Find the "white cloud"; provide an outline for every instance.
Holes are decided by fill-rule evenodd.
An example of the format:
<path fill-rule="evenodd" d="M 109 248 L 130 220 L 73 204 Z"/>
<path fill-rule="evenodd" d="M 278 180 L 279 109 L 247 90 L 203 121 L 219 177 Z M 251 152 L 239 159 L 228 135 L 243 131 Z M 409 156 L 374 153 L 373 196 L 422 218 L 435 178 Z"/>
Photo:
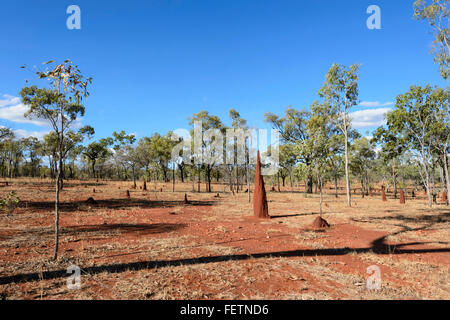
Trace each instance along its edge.
<path fill-rule="evenodd" d="M 41 127 L 45 127 L 50 128 L 51 124 L 49 121 L 41 119 L 32 118 L 30 119 L 23 116 L 30 108 L 20 102 L 20 98 L 5 94 L 0 97 L 0 119 L 2 119 L 17 123 L 32 124 Z M 72 128 L 78 129 L 82 127 L 82 122 L 83 118 L 79 117 L 71 124 Z"/>
<path fill-rule="evenodd" d="M 377 109 L 370 109 L 358 111 L 351 113 L 350 116 L 352 120 L 352 124 L 354 128 L 359 129 L 376 127 L 381 126 L 386 124 L 385 114 L 393 110 L 390 108 L 379 108 Z"/>
<path fill-rule="evenodd" d="M 359 104 L 359 105 L 363 107 L 367 107 L 371 108 L 382 107 L 390 106 L 394 104 L 393 102 L 380 103 L 379 101 L 373 101 L 375 102 L 369 101 L 364 101 Z"/>
<path fill-rule="evenodd" d="M 15 105 L 20 103 L 20 99 L 17 97 L 15 97 L 5 94 L 1 97 L 5 98 L 2 100 L 0 100 L 0 107 L 3 107 L 9 105 Z"/>
<path fill-rule="evenodd" d="M 0 99 L 0 119 L 2 119 L 18 123 L 22 123 L 31 124 L 43 127 L 48 127 L 50 126 L 49 122 L 44 120 L 38 119 L 29 119 L 24 117 L 24 115 L 29 109 L 28 107 L 21 103 L 19 98 L 4 94 L 2 97 L 5 99 Z"/>
<path fill-rule="evenodd" d="M 35 131 L 29 131 L 21 129 L 16 129 L 18 130 L 13 130 L 14 134 L 17 139 L 32 137 L 35 137 L 39 139 L 40 140 L 42 140 L 44 136 L 50 132 L 51 131 L 41 131 L 43 132 Z"/>

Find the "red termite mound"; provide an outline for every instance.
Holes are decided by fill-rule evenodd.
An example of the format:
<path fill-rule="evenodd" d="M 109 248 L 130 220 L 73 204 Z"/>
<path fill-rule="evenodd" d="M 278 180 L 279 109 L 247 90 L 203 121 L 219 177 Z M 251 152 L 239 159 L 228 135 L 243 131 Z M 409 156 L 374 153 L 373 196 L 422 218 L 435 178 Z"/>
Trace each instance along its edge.
<path fill-rule="evenodd" d="M 330 226 L 328 222 L 322 218 L 321 217 L 317 217 L 314 221 L 312 225 L 313 228 L 316 229 L 322 229 L 329 228 Z"/>
<path fill-rule="evenodd" d="M 128 189 L 126 192 L 126 196 L 129 200 L 130 198 L 130 193 Z"/>
<path fill-rule="evenodd" d="M 405 194 L 404 189 L 401 189 L 400 196 L 400 204 L 404 204 L 406 203 L 405 198 Z"/>
<path fill-rule="evenodd" d="M 263 178 L 261 174 L 261 169 L 260 154 L 258 150 L 257 155 L 257 159 L 255 175 L 255 183 L 253 200 L 253 204 L 254 216 L 257 218 L 266 219 L 270 219 L 268 211 L 268 207 L 266 193 Z"/>
<path fill-rule="evenodd" d="M 385 188 L 383 185 L 382 190 L 382 201 L 386 202 L 387 201 Z"/>
<path fill-rule="evenodd" d="M 187 195 L 185 192 L 184 200 L 184 204 L 189 204 L 188 197 L 187 199 Z"/>
<path fill-rule="evenodd" d="M 443 192 L 442 195 L 442 202 L 447 203 L 447 192 Z"/>

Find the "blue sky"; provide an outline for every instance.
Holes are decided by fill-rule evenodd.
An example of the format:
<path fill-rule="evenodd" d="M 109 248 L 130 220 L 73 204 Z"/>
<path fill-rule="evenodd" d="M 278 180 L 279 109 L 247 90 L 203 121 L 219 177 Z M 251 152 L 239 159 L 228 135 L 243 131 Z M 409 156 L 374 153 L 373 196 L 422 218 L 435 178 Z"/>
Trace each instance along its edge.
<path fill-rule="evenodd" d="M 360 98 L 362 105 L 355 108 L 357 125 L 362 132 L 371 131 L 398 94 L 405 92 L 412 84 L 431 84 L 445 86 L 429 52 L 432 40 L 431 29 L 427 24 L 413 19 L 412 0 L 341 0 L 294 1 L 232 0 L 153 0 L 147 1 L 15 0 L 0 3 L 0 28 L 2 35 L 0 46 L 0 125 L 11 127 L 20 135 L 41 135 L 49 130 L 41 122 L 25 123 L 19 114 L 24 107 L 16 97 L 31 74 L 19 68 L 24 64 L 31 66 L 53 59 L 62 61 L 68 58 L 78 64 L 85 75 L 94 77 L 90 97 L 86 104 L 87 112 L 81 123 L 95 126 L 97 138 L 110 136 L 113 131 L 125 130 L 141 137 L 157 131 L 162 133 L 179 128 L 188 128 L 187 116 L 205 109 L 228 122 L 228 110 L 235 107 L 253 127 L 266 128 L 262 115 L 269 111 L 280 114 L 290 105 L 298 109 L 307 108 L 315 100 L 328 69 L 335 62 L 347 65 L 358 63 L 362 64 L 360 75 Z M 82 30 L 68 30 L 66 26 L 66 7 L 76 3 L 81 9 Z M 381 8 L 382 30 L 370 30 L 366 27 L 367 7 L 374 4 Z"/>

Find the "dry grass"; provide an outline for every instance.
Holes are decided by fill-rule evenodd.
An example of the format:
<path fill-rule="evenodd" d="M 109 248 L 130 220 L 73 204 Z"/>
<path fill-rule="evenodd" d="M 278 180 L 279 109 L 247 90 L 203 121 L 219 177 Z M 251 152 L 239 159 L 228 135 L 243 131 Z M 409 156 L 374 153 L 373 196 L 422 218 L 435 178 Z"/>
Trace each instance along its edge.
<path fill-rule="evenodd" d="M 307 195 L 284 188 L 281 193 L 268 191 L 269 213 L 276 218 L 266 221 L 252 220 L 252 206 L 246 193 L 223 193 L 223 185 L 215 185 L 213 194 L 192 192 L 192 183 L 178 184 L 174 193 L 171 184 L 148 183 L 148 191 L 130 189 L 131 182 L 68 181 L 62 197 L 60 260 L 50 260 L 53 244 L 53 187 L 49 180 L 17 179 L 8 187 L 0 188 L 0 197 L 14 189 L 22 201 L 13 217 L 0 216 L 0 296 L 9 299 L 450 299 L 450 246 L 449 239 L 450 221 L 448 207 L 441 204 L 432 209 L 427 208 L 425 198 L 410 200 L 403 206 L 393 199 L 384 204 L 378 196 L 363 199 L 358 195 L 353 195 L 352 208 L 346 208 L 344 195 L 337 199 L 331 194 L 325 195 L 324 217 L 333 227 L 323 233 L 309 229 L 318 211 L 318 195 Z M 82 290 L 67 290 L 66 277 L 45 278 L 49 271 L 63 270 L 73 264 L 82 267 Z M 367 269 L 371 264 L 381 267 L 382 289 L 377 291 L 366 289 Z M 37 274 L 32 280 L 21 282 L 7 279 L 24 274 Z M 378 252 L 377 239 L 386 246 L 388 252 Z M 91 196 L 99 203 L 93 206 L 84 202 Z M 182 204 L 186 193 L 191 204 Z M 131 199 L 126 199 L 125 190 L 130 190 Z M 292 255 L 279 255 L 288 252 Z"/>

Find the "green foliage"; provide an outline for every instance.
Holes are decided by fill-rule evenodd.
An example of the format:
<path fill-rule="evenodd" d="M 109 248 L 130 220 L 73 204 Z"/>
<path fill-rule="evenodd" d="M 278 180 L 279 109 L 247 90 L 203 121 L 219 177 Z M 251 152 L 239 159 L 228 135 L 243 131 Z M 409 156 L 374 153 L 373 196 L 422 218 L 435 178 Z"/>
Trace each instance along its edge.
<path fill-rule="evenodd" d="M 433 44 L 432 51 L 435 55 L 434 60 L 439 66 L 441 75 L 444 79 L 448 79 L 450 75 L 450 71 L 449 67 L 450 63 L 450 34 L 449 21 L 450 17 L 449 0 L 418 0 L 414 2 L 414 17 L 418 20 L 426 20 L 433 28 L 435 37 Z"/>
<path fill-rule="evenodd" d="M 348 113 L 350 109 L 358 103 L 358 85 L 359 77 L 358 73 L 360 66 L 355 64 L 347 68 L 345 66 L 334 63 L 326 75 L 324 84 L 319 91 L 319 96 L 324 99 L 324 101 L 328 107 L 328 112 L 331 118 L 335 120 L 337 125 L 344 134 L 351 128 L 351 122 Z"/>
<path fill-rule="evenodd" d="M 9 216 L 14 213 L 15 210 L 20 202 L 19 196 L 18 198 L 13 190 L 4 198 L 0 199 L 0 209 L 4 210 L 8 217 Z"/>

